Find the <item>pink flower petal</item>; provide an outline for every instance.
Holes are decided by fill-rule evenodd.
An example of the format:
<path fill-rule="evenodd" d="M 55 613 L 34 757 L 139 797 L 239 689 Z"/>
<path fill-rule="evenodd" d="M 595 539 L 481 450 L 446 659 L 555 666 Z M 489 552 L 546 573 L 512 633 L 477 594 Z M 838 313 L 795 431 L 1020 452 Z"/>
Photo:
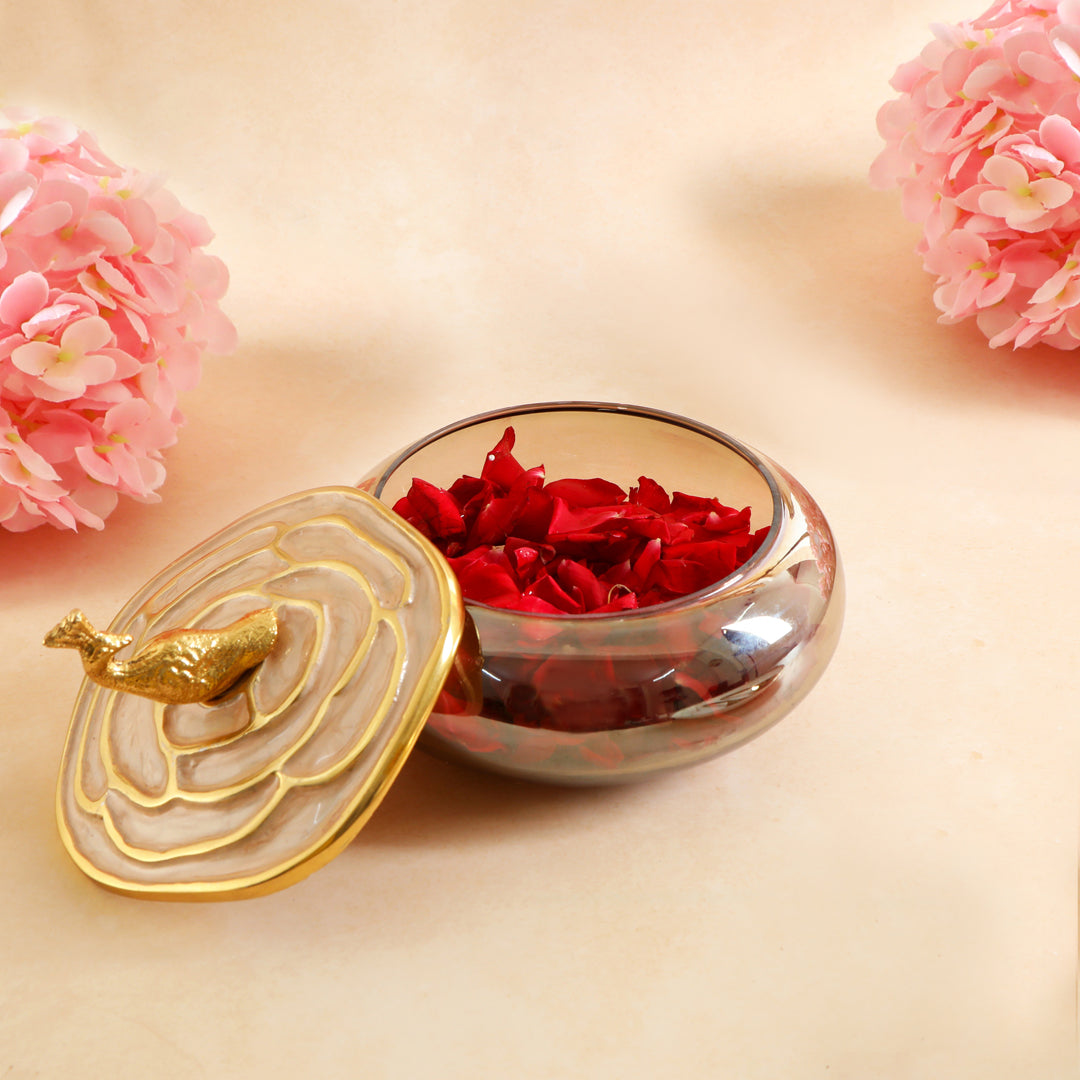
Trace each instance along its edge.
<path fill-rule="evenodd" d="M 1080 76 L 1080 54 L 1075 46 L 1065 39 L 1064 33 L 1060 33 L 1052 39 L 1052 46 L 1074 75 Z M 1058 27 L 1059 33 L 1064 28 Z"/>
<path fill-rule="evenodd" d="M 176 277 L 167 269 L 151 263 L 132 263 L 131 271 L 136 281 L 148 299 L 162 312 L 166 314 L 174 312 L 179 308 L 181 300 L 181 289 Z"/>
<path fill-rule="evenodd" d="M 993 120 L 997 113 L 998 107 L 996 103 L 991 102 L 976 112 L 968 122 L 961 128 L 960 135 L 964 137 L 969 137 L 985 129 L 988 124 Z"/>
<path fill-rule="evenodd" d="M 78 283 L 85 293 L 89 296 L 101 307 L 112 309 L 116 308 L 117 302 L 105 284 L 96 274 L 90 271 L 85 271 L 77 276 Z"/>
<path fill-rule="evenodd" d="M 39 236 L 56 231 L 68 223 L 73 215 L 72 208 L 67 204 L 60 201 L 39 206 L 22 216 L 19 226 L 19 230 L 22 235 Z"/>
<path fill-rule="evenodd" d="M 105 433 L 110 434 L 121 431 L 136 424 L 142 424 L 149 420 L 152 411 L 149 404 L 144 400 L 133 399 L 110 409 L 105 418 Z"/>
<path fill-rule="evenodd" d="M 168 264 L 173 261 L 176 248 L 176 243 L 173 236 L 166 228 L 157 227 L 153 241 L 144 251 L 147 259 L 158 264 Z"/>
<path fill-rule="evenodd" d="M 978 307 L 987 307 L 999 303 L 1008 295 L 1015 283 L 1015 275 L 1000 272 L 996 279 L 986 286 L 976 301 Z"/>
<path fill-rule="evenodd" d="M 1008 192 L 1000 189 L 992 189 L 980 194 L 978 201 L 979 208 L 985 213 L 991 216 L 1006 219 L 1013 213 L 1017 205 L 1015 197 Z"/>
<path fill-rule="evenodd" d="M 982 170 L 982 174 L 987 181 L 999 188 L 1009 189 L 1027 185 L 1029 181 L 1029 174 L 1026 168 L 1016 160 L 996 153 L 988 159 Z"/>
<path fill-rule="evenodd" d="M 18 326 L 33 316 L 47 303 L 49 295 L 48 283 L 42 274 L 35 272 L 26 272 L 17 276 L 0 294 L 0 319 L 9 326 Z"/>
<path fill-rule="evenodd" d="M 51 334 L 63 324 L 70 316 L 83 309 L 74 304 L 56 304 L 43 308 L 39 312 L 22 324 L 21 329 L 24 336 L 28 338 L 33 338 L 40 334 Z"/>
<path fill-rule="evenodd" d="M 127 400 L 132 396 L 132 391 L 122 383 L 115 380 L 87 387 L 84 392 L 83 399 L 78 406 L 97 411 L 104 410 L 119 402 Z"/>
<path fill-rule="evenodd" d="M 126 295 L 131 295 L 135 292 L 131 281 L 111 262 L 107 259 L 101 258 L 94 263 L 94 271 L 108 286 L 113 291 Z"/>
<path fill-rule="evenodd" d="M 160 497 L 153 493 L 163 484 L 166 477 L 165 469 L 161 462 L 151 457 L 138 458 L 136 463 L 141 479 L 141 492 L 138 497 L 140 501 L 149 502 L 155 502 L 160 501 Z"/>
<path fill-rule="evenodd" d="M 60 346 L 62 351 L 83 355 L 103 347 L 113 339 L 112 330 L 103 318 L 96 316 L 81 319 L 69 325 L 62 334 Z"/>
<path fill-rule="evenodd" d="M 19 187 L 7 197 L 0 207 L 0 233 L 10 227 L 33 197 L 35 187 L 31 184 Z"/>
<path fill-rule="evenodd" d="M 231 353 L 237 348 L 238 338 L 236 328 L 226 315 L 214 306 L 204 312 L 199 325 L 199 336 L 205 340 L 206 348 L 213 353 L 220 355 L 226 355 Z"/>
<path fill-rule="evenodd" d="M 980 101 L 987 97 L 991 88 L 1003 80 L 1010 77 L 1011 73 L 1008 67 L 1002 60 L 995 58 L 978 65 L 971 73 L 963 84 L 962 92 L 969 100 Z"/>
<path fill-rule="evenodd" d="M 1044 117 L 1039 126 L 1039 138 L 1048 151 L 1068 165 L 1080 162 L 1080 132 L 1064 117 L 1057 115 Z"/>
<path fill-rule="evenodd" d="M 42 205 L 54 203 L 68 205 L 73 220 L 79 219 L 86 211 L 90 197 L 88 191 L 72 180 L 61 178 L 51 178 L 43 181 L 38 187 L 38 200 Z"/>
<path fill-rule="evenodd" d="M 1077 276 L 1077 271 L 1080 267 L 1076 259 L 1071 259 L 1063 267 L 1045 281 L 1031 296 L 1031 303 L 1035 305 L 1043 304 L 1053 299 L 1061 294 L 1069 283 Z"/>
<path fill-rule="evenodd" d="M 1042 53 L 1031 51 L 1026 51 L 1019 54 L 1018 63 L 1021 71 L 1030 78 L 1053 85 L 1060 79 L 1061 73 L 1060 65 L 1051 58 Z"/>
<path fill-rule="evenodd" d="M 108 347 L 99 351 L 98 355 L 107 356 L 114 364 L 114 379 L 126 379 L 140 374 L 146 365 L 142 360 L 121 349 Z"/>
<path fill-rule="evenodd" d="M 85 525 L 100 531 L 104 526 L 104 521 L 102 517 L 94 513 L 70 497 L 65 497 L 58 500 L 58 504 L 66 512 L 79 524 Z"/>
<path fill-rule="evenodd" d="M 41 376 L 53 366 L 60 351 L 59 346 L 46 342 L 31 342 L 13 349 L 11 356 L 11 360 L 15 367 L 29 375 Z"/>
<path fill-rule="evenodd" d="M 104 243 L 109 253 L 119 255 L 129 253 L 134 246 L 134 241 L 124 224 L 114 215 L 102 210 L 92 210 L 83 216 L 81 225 Z"/>
<path fill-rule="evenodd" d="M 64 146 L 74 141 L 78 134 L 78 128 L 70 121 L 57 117 L 44 117 L 34 121 L 33 128 L 34 133 L 58 146 Z"/>
<path fill-rule="evenodd" d="M 75 530 L 77 526 L 77 522 L 73 513 L 64 504 L 62 498 L 56 498 L 50 501 L 38 500 L 38 507 L 43 513 L 55 526 Z"/>
<path fill-rule="evenodd" d="M 30 157 L 29 153 L 25 146 L 19 142 L 9 138 L 0 137 L 0 174 L 6 174 L 25 171 Z"/>
<path fill-rule="evenodd" d="M 90 424 L 85 418 L 69 413 L 58 413 L 44 426 L 31 433 L 27 438 L 28 443 L 47 460 L 55 464 L 61 463 L 69 460 L 74 456 L 75 448 L 80 445 L 89 445 L 92 441 Z"/>
<path fill-rule="evenodd" d="M 156 217 L 152 209 L 144 199 L 130 198 L 123 203 L 124 221 L 135 245 L 144 252 L 154 244 L 158 231 L 158 225 Z"/>
<path fill-rule="evenodd" d="M 80 520 L 95 528 L 102 528 L 105 519 L 113 512 L 119 501 L 118 493 L 112 488 L 104 484 L 86 479 L 71 492 L 70 503 L 73 511 Z M 95 526 L 94 519 L 102 523 Z M 80 508 L 81 512 L 75 510 L 76 506 Z"/>
<path fill-rule="evenodd" d="M 141 461 L 124 446 L 116 445 L 109 452 L 110 463 L 116 471 L 117 476 L 127 493 L 140 497 L 149 493 L 152 489 L 145 481 L 154 474 L 145 474 L 140 467 Z"/>
<path fill-rule="evenodd" d="M 55 402 L 75 401 L 83 396 L 86 390 L 86 383 L 78 375 L 56 374 L 49 372 L 42 376 L 36 391 L 38 396 L 45 400 Z"/>
<path fill-rule="evenodd" d="M 205 300 L 219 300 L 225 295 L 229 282 L 229 275 L 224 263 L 219 259 L 199 251 L 194 251 L 188 269 L 187 280 L 189 287 L 193 289 Z"/>
<path fill-rule="evenodd" d="M 86 387 L 108 382 L 115 376 L 116 364 L 112 357 L 103 353 L 84 354 L 75 363 L 75 367 L 72 373 L 72 377 L 78 377 Z"/>
<path fill-rule="evenodd" d="M 978 144 L 978 149 L 985 149 L 994 145 L 1014 127 L 1014 118 L 1007 113 L 1002 112 L 987 126 L 985 134 Z"/>
<path fill-rule="evenodd" d="M 150 342 L 150 336 L 149 331 L 143 318 L 134 311 L 128 303 L 125 303 L 121 311 L 123 316 L 129 324 L 140 342 L 146 344 Z"/>
<path fill-rule="evenodd" d="M 1014 149 L 1018 156 L 1023 159 L 1025 164 L 1036 172 L 1049 172 L 1056 176 L 1062 172 L 1064 166 L 1062 161 L 1043 147 L 1033 144 L 1017 145 Z"/>
<path fill-rule="evenodd" d="M 1047 209 L 1054 209 L 1063 205 L 1070 201 L 1075 193 L 1073 187 L 1064 181 L 1050 177 L 1036 180 L 1029 185 L 1033 196 Z"/>
<path fill-rule="evenodd" d="M 116 470 L 111 464 L 106 456 L 97 452 L 88 445 L 82 445 L 75 448 L 75 456 L 89 477 L 103 484 L 110 485 L 114 484 L 117 478 Z"/>
<path fill-rule="evenodd" d="M 182 210 L 169 220 L 170 228 L 181 237 L 192 247 L 202 247 L 208 245 L 213 238 L 213 233 L 204 217 L 186 210 Z M 159 220 L 164 220 L 159 213 Z"/>

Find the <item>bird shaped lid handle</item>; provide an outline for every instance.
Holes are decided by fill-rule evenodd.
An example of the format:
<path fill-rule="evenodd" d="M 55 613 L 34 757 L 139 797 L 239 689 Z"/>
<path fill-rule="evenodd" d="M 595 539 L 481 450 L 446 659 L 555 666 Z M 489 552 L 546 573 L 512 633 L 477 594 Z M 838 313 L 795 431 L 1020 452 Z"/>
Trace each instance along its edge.
<path fill-rule="evenodd" d="M 277 639 L 277 620 L 272 608 L 262 608 L 240 618 L 220 630 L 177 629 L 156 635 L 131 659 L 117 660 L 115 654 L 133 642 L 131 634 L 120 636 L 96 631 L 82 611 L 75 609 L 45 636 L 46 647 L 75 648 L 80 654 L 87 677 L 100 686 L 145 697 L 166 704 L 210 702 L 225 695 L 267 658 Z"/>

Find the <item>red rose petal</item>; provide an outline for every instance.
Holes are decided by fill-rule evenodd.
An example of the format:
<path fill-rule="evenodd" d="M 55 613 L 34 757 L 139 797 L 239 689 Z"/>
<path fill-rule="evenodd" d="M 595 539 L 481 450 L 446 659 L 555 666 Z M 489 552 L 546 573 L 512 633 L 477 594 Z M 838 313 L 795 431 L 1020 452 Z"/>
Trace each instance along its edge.
<path fill-rule="evenodd" d="M 712 511 L 725 509 L 715 499 L 690 495 L 676 490 L 672 495 L 671 506 L 671 512 L 683 517 L 695 513 L 701 513 L 706 514 Z"/>
<path fill-rule="evenodd" d="M 592 479 L 563 479 L 554 481 L 546 485 L 548 493 L 570 505 L 578 508 L 610 505 L 625 502 L 627 493 L 616 484 L 599 478 Z"/>
<path fill-rule="evenodd" d="M 643 506 L 660 514 L 665 514 L 671 510 L 671 500 L 664 488 L 652 479 L 643 476 L 638 479 L 638 486 L 629 492 L 629 502 Z"/>
<path fill-rule="evenodd" d="M 559 615 L 564 614 L 564 611 L 535 594 L 528 593 L 520 596 L 514 603 L 505 606 L 510 609 L 528 613 L 535 613 Z"/>
<path fill-rule="evenodd" d="M 516 460 L 511 453 L 516 437 L 513 427 L 508 427 L 497 444 L 487 455 L 481 474 L 482 478 L 490 481 L 502 489 L 507 493 L 516 479 L 526 471 Z"/>
<path fill-rule="evenodd" d="M 467 543 L 468 547 L 503 543 L 507 537 L 514 524 L 517 508 L 517 501 L 509 497 L 492 498 L 483 506 L 469 531 Z"/>
<path fill-rule="evenodd" d="M 449 493 L 424 480 L 414 478 L 407 497 L 411 510 L 424 521 L 428 528 L 427 534 L 433 538 L 447 539 L 461 537 L 465 535 L 465 524 L 458 505 Z"/>
<path fill-rule="evenodd" d="M 619 516 L 620 508 L 607 506 L 581 507 L 571 505 L 564 499 L 556 496 L 549 525 L 549 538 L 584 532 Z"/>
<path fill-rule="evenodd" d="M 718 579 L 701 563 L 687 559 L 670 558 L 665 556 L 656 567 L 655 580 L 659 586 L 676 596 L 689 594 L 700 590 Z"/>
<path fill-rule="evenodd" d="M 670 546 L 665 550 L 665 558 L 684 559 L 713 569 L 713 581 L 726 576 L 735 568 L 737 549 L 735 545 L 724 541 L 708 541 Z"/>
<path fill-rule="evenodd" d="M 750 511 L 748 507 L 740 511 L 736 511 L 730 508 L 725 508 L 719 512 L 715 510 L 706 515 L 701 524 L 702 528 L 714 533 L 726 533 L 739 531 L 744 533 L 748 531 L 750 522 Z"/>
<path fill-rule="evenodd" d="M 521 590 L 504 553 L 493 549 L 480 549 L 465 556 L 448 560 L 458 578 L 465 596 L 480 603 L 486 603 L 496 607 L 507 606 L 521 596 Z"/>
<path fill-rule="evenodd" d="M 661 557 L 663 546 L 659 539 L 649 540 L 633 565 L 632 572 L 633 577 L 642 584 L 646 582 Z"/>
<path fill-rule="evenodd" d="M 510 488 L 510 497 L 523 498 L 527 489 L 543 487 L 545 478 L 545 470 L 543 466 L 538 466 L 522 472 L 513 482 Z"/>
<path fill-rule="evenodd" d="M 555 565 L 555 573 L 560 584 L 566 589 L 581 596 L 584 610 L 590 611 L 607 604 L 610 587 L 601 582 L 587 566 L 571 559 L 562 559 Z"/>
<path fill-rule="evenodd" d="M 537 487 L 527 489 L 512 530 L 514 536 L 540 543 L 544 542 L 549 532 L 553 506 L 553 501 L 545 489 Z"/>
<path fill-rule="evenodd" d="M 504 548 L 519 578 L 524 580 L 528 580 L 533 570 L 542 559 L 540 548 L 521 541 L 512 547 L 509 539 Z"/>
<path fill-rule="evenodd" d="M 471 529 L 478 515 L 489 500 L 495 496 L 495 487 L 490 481 L 475 477 L 463 476 L 450 487 L 449 493 L 460 508 L 467 530 Z"/>
<path fill-rule="evenodd" d="M 593 609 L 592 613 L 612 613 L 639 608 L 638 596 L 631 591 L 618 593 L 613 599 Z"/>
<path fill-rule="evenodd" d="M 421 515 L 412 505 L 407 495 L 399 499 L 393 506 L 394 511 L 411 525 L 430 538 L 431 534 L 428 526 Z"/>
<path fill-rule="evenodd" d="M 582 614 L 586 611 L 584 603 L 580 597 L 573 596 L 563 588 L 555 578 L 550 575 L 545 574 L 527 588 L 525 595 L 533 596 L 545 601 L 559 611 L 566 614 Z"/>

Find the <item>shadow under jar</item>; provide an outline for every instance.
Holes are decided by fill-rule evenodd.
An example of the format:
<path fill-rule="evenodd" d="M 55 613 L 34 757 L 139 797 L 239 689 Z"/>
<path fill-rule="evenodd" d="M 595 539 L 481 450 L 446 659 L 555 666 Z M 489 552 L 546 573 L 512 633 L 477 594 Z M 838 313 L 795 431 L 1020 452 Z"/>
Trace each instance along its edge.
<path fill-rule="evenodd" d="M 703 590 L 663 604 L 615 613 L 560 615 L 524 613 L 465 602 L 479 642 L 462 644 L 461 663 L 472 668 L 479 695 L 444 695 L 423 730 L 422 745 L 439 756 L 513 776 L 563 784 L 600 784 L 626 781 L 703 761 L 741 745 L 778 721 L 802 699 L 821 675 L 835 648 L 844 613 L 842 573 L 829 525 L 807 490 L 776 463 L 719 431 L 680 416 L 640 407 L 590 402 L 560 402 L 519 406 L 466 419 L 419 440 L 368 475 L 358 484 L 392 508 L 417 476 L 446 489 L 463 474 L 478 475 L 480 463 L 510 425 L 516 432 L 515 457 L 527 467 L 543 463 L 548 479 L 601 477 L 628 489 L 646 475 L 670 491 L 713 497 L 734 508 L 751 507 L 751 529 L 770 528 L 755 554 L 732 573 Z"/>

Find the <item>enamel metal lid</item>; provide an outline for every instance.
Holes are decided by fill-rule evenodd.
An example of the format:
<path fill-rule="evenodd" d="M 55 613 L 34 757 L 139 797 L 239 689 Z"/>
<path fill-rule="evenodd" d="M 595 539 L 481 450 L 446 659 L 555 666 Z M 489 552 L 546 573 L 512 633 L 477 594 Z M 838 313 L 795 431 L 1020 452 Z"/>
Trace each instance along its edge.
<path fill-rule="evenodd" d="M 380 502 L 357 489 L 334 487 L 299 493 L 249 513 L 184 555 L 140 590 L 117 616 L 106 635 L 131 635 L 132 643 L 109 662 L 109 687 L 86 679 L 78 695 L 64 751 L 57 792 L 57 812 L 62 840 L 78 866 L 99 884 L 127 895 L 166 900 L 230 899 L 264 894 L 292 884 L 329 861 L 349 843 L 381 801 L 412 748 L 451 670 L 462 633 L 464 610 L 455 575 L 432 544 Z M 176 675 L 194 639 L 215 646 L 214 632 L 267 609 L 276 617 L 276 636 L 264 661 L 211 702 L 158 702 L 125 690 L 125 679 L 138 680 L 140 658 L 153 657 Z"/>

